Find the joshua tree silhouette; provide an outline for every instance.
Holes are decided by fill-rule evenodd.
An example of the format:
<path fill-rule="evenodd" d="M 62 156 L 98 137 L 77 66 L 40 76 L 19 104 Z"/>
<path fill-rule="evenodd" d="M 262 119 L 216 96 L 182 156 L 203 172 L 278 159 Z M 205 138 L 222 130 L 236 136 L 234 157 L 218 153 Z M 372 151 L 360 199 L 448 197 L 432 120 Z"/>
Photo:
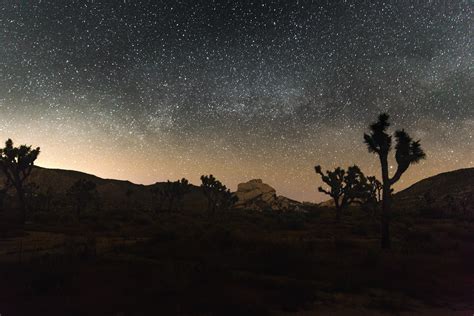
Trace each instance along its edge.
<path fill-rule="evenodd" d="M 202 183 L 201 187 L 204 193 L 208 200 L 208 211 L 214 213 L 215 213 L 217 207 L 224 209 L 228 209 L 232 207 L 236 202 L 236 198 L 225 185 L 224 185 L 212 175 L 206 176 L 202 175 L 201 178 Z"/>
<path fill-rule="evenodd" d="M 191 187 L 188 180 L 184 178 L 183 179 L 172 182 L 168 180 L 167 182 L 154 188 L 152 192 L 153 196 L 156 198 L 156 202 L 158 206 L 157 209 L 161 209 L 165 201 L 168 202 L 168 207 L 171 212 L 175 206 L 174 202 L 177 201 L 178 207 L 184 195 L 190 191 Z"/>
<path fill-rule="evenodd" d="M 378 154 L 381 165 L 382 181 L 382 211 L 381 244 L 382 248 L 387 249 L 391 248 L 390 232 L 389 228 L 391 215 L 391 199 L 392 185 L 396 183 L 411 164 L 417 163 L 426 157 L 426 156 L 420 145 L 420 141 L 413 141 L 411 137 L 402 129 L 395 132 L 396 146 L 395 158 L 397 163 L 397 169 L 394 175 L 390 177 L 389 172 L 388 159 L 388 155 L 392 148 L 392 136 L 387 133 L 387 130 L 390 125 L 389 120 L 389 115 L 385 113 L 379 115 L 378 121 L 370 125 L 370 134 L 364 134 L 364 139 L 370 153 Z"/>
<path fill-rule="evenodd" d="M 363 203 L 372 197 L 371 190 L 368 180 L 358 166 L 355 165 L 348 168 L 347 172 L 338 166 L 334 171 L 327 170 L 325 175 L 322 171 L 321 166 L 317 165 L 315 168 L 316 173 L 320 175 L 323 182 L 329 186 L 329 190 L 322 187 L 318 188 L 319 192 L 325 193 L 333 198 L 336 209 L 336 220 L 340 221 L 343 210 L 352 203 Z"/>
<path fill-rule="evenodd" d="M 5 175 L 7 180 L 7 187 L 12 186 L 16 189 L 17 194 L 21 210 L 21 221 L 24 223 L 26 219 L 27 209 L 27 205 L 25 199 L 25 192 L 24 187 L 25 181 L 30 175 L 34 165 L 34 163 L 40 152 L 40 148 L 32 149 L 32 146 L 22 145 L 14 148 L 12 139 L 7 139 L 4 149 L 0 149 L 0 167 Z"/>
<path fill-rule="evenodd" d="M 371 192 L 372 197 L 374 202 L 378 202 L 382 200 L 382 192 L 383 186 L 381 182 L 374 176 L 368 176 L 367 179 Z"/>

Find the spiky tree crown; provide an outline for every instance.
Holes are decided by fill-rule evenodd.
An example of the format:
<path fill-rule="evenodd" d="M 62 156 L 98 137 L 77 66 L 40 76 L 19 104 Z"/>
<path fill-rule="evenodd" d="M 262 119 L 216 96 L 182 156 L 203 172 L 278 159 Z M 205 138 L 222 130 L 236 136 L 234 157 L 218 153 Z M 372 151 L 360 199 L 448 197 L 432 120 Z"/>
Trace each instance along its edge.
<path fill-rule="evenodd" d="M 326 174 L 322 172 L 321 166 L 317 165 L 315 168 L 316 173 L 320 175 L 323 182 L 329 186 L 329 190 L 327 190 L 322 187 L 318 188 L 319 192 L 325 193 L 325 194 L 329 195 L 334 198 L 339 198 L 342 194 L 344 185 L 343 185 L 345 173 L 346 173 L 344 169 L 338 167 L 333 171 L 326 170 Z"/>
<path fill-rule="evenodd" d="M 387 154 L 391 150 L 391 146 L 392 138 L 387 132 L 388 127 L 390 126 L 389 119 L 389 114 L 383 113 L 378 116 L 378 121 L 370 125 L 371 134 L 364 134 L 364 140 L 368 147 L 369 152 L 372 152 L 382 154 Z"/>
<path fill-rule="evenodd" d="M 14 147 L 12 139 L 8 139 L 5 143 L 5 147 L 0 150 L 0 167 L 3 171 L 7 179 L 6 180 L 7 187 L 13 185 L 17 187 L 21 187 L 26 178 L 30 175 L 34 164 L 40 152 L 40 148 L 32 149 L 32 146 L 22 145 L 18 147 Z"/>
<path fill-rule="evenodd" d="M 206 176 L 202 175 L 201 178 L 202 183 L 201 186 L 203 189 L 218 192 L 223 192 L 227 191 L 227 187 L 224 185 L 211 174 L 212 175 Z"/>
<path fill-rule="evenodd" d="M 19 170 L 23 170 L 29 168 L 34 162 L 37 158 L 40 152 L 40 148 L 32 149 L 32 146 L 22 145 L 18 147 L 14 147 L 12 139 L 8 139 L 5 144 L 4 148 L 0 150 L 0 155 L 1 159 L 0 161 L 4 164 L 14 164 Z"/>
<path fill-rule="evenodd" d="M 426 155 L 421 147 L 420 141 L 414 141 L 404 129 L 395 131 L 395 137 L 396 141 L 395 150 L 396 150 L 395 157 L 398 166 L 395 175 L 390 179 L 390 183 L 392 184 L 398 181 L 403 173 L 406 171 L 411 164 L 418 163 L 420 160 L 425 159 Z M 391 148 L 392 137 L 387 132 L 388 127 L 390 126 L 388 114 L 379 114 L 378 121 L 370 125 L 371 134 L 364 134 L 364 140 L 367 145 L 369 152 L 376 153 L 381 157 L 386 158 Z"/>

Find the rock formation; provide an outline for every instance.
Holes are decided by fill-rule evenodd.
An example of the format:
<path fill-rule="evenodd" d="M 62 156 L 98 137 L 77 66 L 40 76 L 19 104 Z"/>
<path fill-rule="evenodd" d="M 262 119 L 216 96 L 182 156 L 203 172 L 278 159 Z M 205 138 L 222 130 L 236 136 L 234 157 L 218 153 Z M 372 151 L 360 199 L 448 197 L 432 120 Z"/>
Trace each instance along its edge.
<path fill-rule="evenodd" d="M 259 211 L 269 210 L 280 211 L 296 211 L 301 210 L 302 205 L 301 203 L 287 198 L 283 196 L 276 196 L 276 190 L 269 185 L 264 183 L 261 179 L 255 179 L 247 182 L 239 184 L 236 192 L 235 193 L 238 199 L 235 208 Z"/>

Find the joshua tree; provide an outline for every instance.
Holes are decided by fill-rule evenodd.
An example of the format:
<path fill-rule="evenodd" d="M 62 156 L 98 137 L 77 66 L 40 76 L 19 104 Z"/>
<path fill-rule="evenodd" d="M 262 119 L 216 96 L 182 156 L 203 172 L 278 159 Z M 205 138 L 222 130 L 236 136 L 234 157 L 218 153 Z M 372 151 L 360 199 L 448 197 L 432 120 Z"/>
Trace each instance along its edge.
<path fill-rule="evenodd" d="M 30 175 L 34 165 L 34 163 L 40 152 L 40 148 L 32 149 L 32 146 L 22 145 L 14 148 L 12 139 L 7 139 L 4 149 L 0 149 L 0 167 L 5 175 L 7 180 L 7 187 L 11 185 L 16 190 L 21 210 L 21 219 L 23 223 L 26 219 L 27 207 L 25 200 L 25 192 L 24 187 L 25 181 Z"/>
<path fill-rule="evenodd" d="M 372 197 L 375 202 L 380 202 L 382 199 L 382 192 L 383 186 L 381 182 L 374 176 L 368 176 L 367 178 L 368 184 L 370 188 L 371 194 Z"/>
<path fill-rule="evenodd" d="M 321 187 L 318 188 L 319 192 L 325 193 L 333 198 L 336 209 L 336 220 L 340 221 L 342 210 L 352 203 L 360 203 L 369 198 L 370 190 L 367 179 L 362 172 L 359 167 L 355 165 L 348 168 L 347 172 L 338 166 L 334 171 L 327 170 L 325 175 L 322 171 L 321 166 L 317 165 L 315 168 L 316 173 L 320 175 L 323 182 L 329 186 L 329 189 L 325 189 Z"/>
<path fill-rule="evenodd" d="M 182 199 L 184 195 L 190 191 L 190 187 L 189 182 L 187 179 L 183 178 L 182 179 L 174 182 L 169 182 L 168 180 L 169 186 L 168 186 L 170 201 L 170 210 L 172 210 L 174 201 L 176 201 L 179 208 Z"/>
<path fill-rule="evenodd" d="M 216 208 L 227 209 L 231 208 L 235 204 L 236 198 L 225 185 L 224 185 L 212 175 L 206 176 L 201 176 L 201 180 L 202 182 L 201 187 L 208 201 L 208 211 L 214 213 Z"/>
<path fill-rule="evenodd" d="M 97 199 L 97 194 L 96 185 L 94 182 L 83 179 L 79 179 L 71 186 L 67 192 L 67 195 L 71 197 L 74 201 L 76 205 L 76 214 L 78 220 L 82 212 L 87 206 L 90 201 Z"/>
<path fill-rule="evenodd" d="M 187 179 L 183 178 L 180 180 L 172 182 L 168 180 L 167 182 L 162 185 L 155 187 L 152 192 L 153 196 L 156 197 L 157 201 L 159 205 L 158 209 L 161 209 L 161 207 L 165 201 L 169 203 L 168 204 L 169 210 L 173 210 L 175 200 L 179 205 L 184 195 L 190 191 L 190 185 Z"/>
<path fill-rule="evenodd" d="M 392 136 L 387 133 L 387 130 L 390 125 L 389 120 L 389 115 L 384 113 L 378 116 L 378 121 L 370 125 L 370 134 L 364 134 L 364 139 L 370 153 L 378 154 L 381 165 L 382 181 L 382 225 L 381 232 L 382 236 L 381 241 L 382 248 L 387 249 L 391 247 L 390 234 L 389 228 L 391 213 L 391 199 L 392 185 L 396 183 L 411 164 L 417 163 L 426 157 L 426 156 L 420 145 L 420 141 L 413 141 L 411 137 L 402 129 L 395 132 L 396 146 L 395 159 L 397 163 L 397 169 L 394 175 L 390 177 L 389 172 L 388 155 L 392 148 Z"/>
<path fill-rule="evenodd" d="M 152 199 L 152 203 L 156 210 L 157 211 L 161 210 L 162 208 L 163 203 L 166 197 L 165 196 L 165 192 L 164 187 L 163 187 L 158 183 L 156 183 L 154 187 L 151 189 Z"/>
<path fill-rule="evenodd" d="M 223 210 L 227 210 L 231 209 L 238 200 L 237 196 L 234 194 L 228 189 L 221 193 L 220 205 Z"/>

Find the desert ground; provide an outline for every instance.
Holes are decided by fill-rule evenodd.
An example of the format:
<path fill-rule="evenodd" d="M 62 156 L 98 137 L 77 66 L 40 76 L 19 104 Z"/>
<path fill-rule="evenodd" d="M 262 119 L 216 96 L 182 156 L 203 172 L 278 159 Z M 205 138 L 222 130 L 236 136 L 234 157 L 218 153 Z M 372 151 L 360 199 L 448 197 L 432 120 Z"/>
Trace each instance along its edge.
<path fill-rule="evenodd" d="M 123 217 L 111 218 L 110 214 L 88 214 L 82 221 L 59 225 L 39 221 L 20 226 L 2 222 L 0 265 L 0 303 L 2 315 L 85 315 L 142 315 L 150 313 L 185 315 L 414 315 L 472 315 L 474 299 L 474 222 L 457 219 L 426 218 L 400 209 L 393 222 L 394 246 L 391 251 L 381 251 L 379 244 L 379 228 L 377 215 L 370 215 L 355 206 L 346 211 L 340 224 L 334 221 L 334 209 L 316 207 L 307 213 L 230 211 L 215 214 L 187 211 L 160 212 L 140 219 Z"/>

